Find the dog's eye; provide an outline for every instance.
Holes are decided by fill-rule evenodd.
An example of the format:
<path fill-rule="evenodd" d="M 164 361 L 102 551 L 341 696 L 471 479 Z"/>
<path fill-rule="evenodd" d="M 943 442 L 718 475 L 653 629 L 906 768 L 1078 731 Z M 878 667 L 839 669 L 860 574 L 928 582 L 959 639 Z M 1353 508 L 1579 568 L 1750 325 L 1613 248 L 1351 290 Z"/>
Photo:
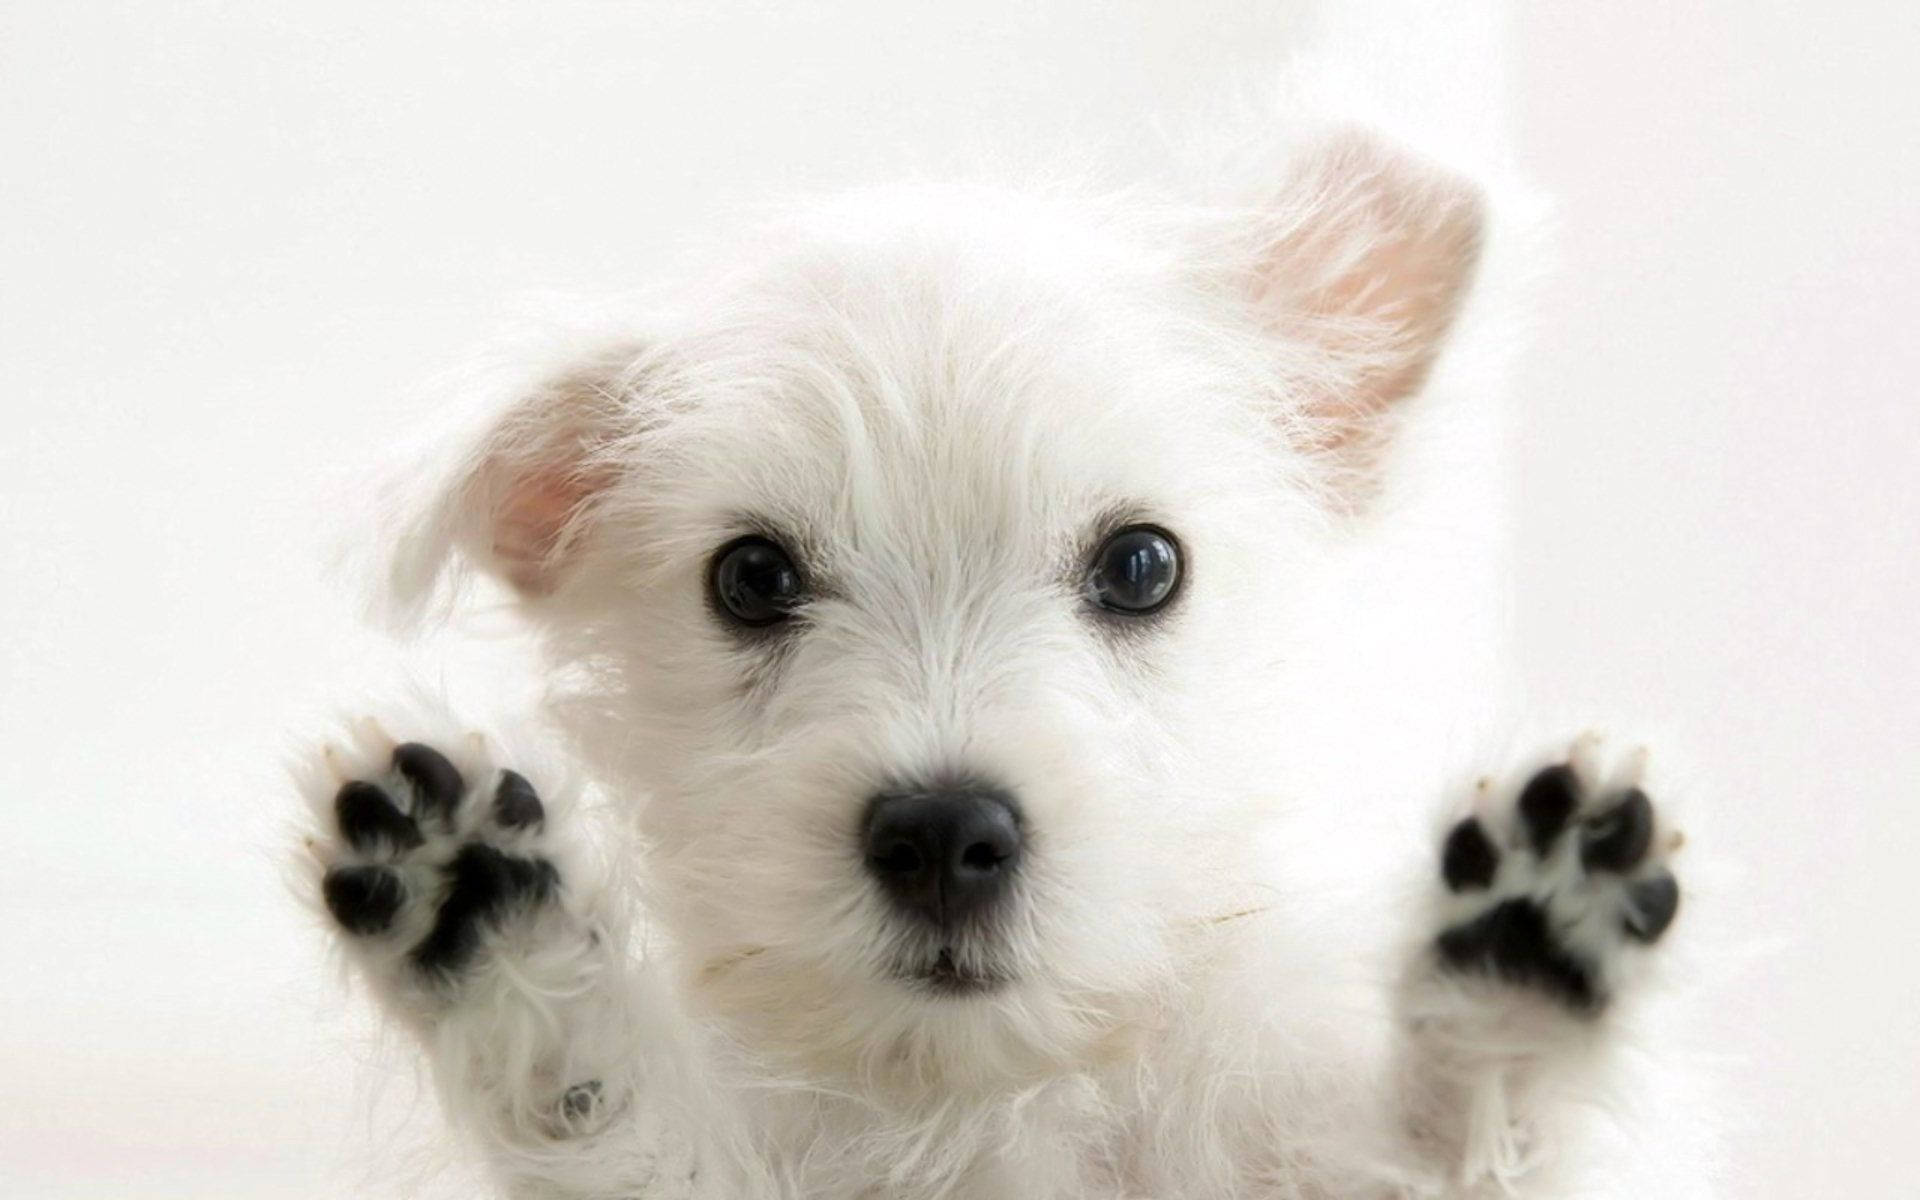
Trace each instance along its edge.
<path fill-rule="evenodd" d="M 1181 572 L 1178 546 L 1167 532 L 1153 526 L 1135 525 L 1116 532 L 1103 543 L 1093 557 L 1087 581 L 1087 595 L 1099 608 L 1131 616 L 1146 615 L 1164 606 L 1173 596 L 1180 582 Z"/>
<path fill-rule="evenodd" d="M 742 625 L 759 627 L 773 624 L 788 618 L 802 597 L 803 583 L 800 572 L 786 551 L 770 539 L 750 535 L 724 545 L 713 557 L 709 583 L 714 602 L 722 612 Z"/>

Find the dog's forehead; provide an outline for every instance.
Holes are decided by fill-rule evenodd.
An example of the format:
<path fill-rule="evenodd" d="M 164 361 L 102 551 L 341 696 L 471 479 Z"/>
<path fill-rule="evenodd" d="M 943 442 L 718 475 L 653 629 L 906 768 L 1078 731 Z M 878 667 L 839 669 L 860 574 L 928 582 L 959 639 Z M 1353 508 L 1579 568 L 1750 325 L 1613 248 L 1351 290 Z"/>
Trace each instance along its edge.
<path fill-rule="evenodd" d="M 1053 538 L 1107 514 L 1154 516 L 1178 503 L 1234 449 L 1226 382 L 1206 353 L 1183 335 L 1192 327 L 1160 265 L 1068 211 L 989 194 L 944 194 L 820 216 L 713 308 L 716 318 L 686 341 L 697 399 L 675 437 L 687 450 L 677 456 L 706 507 L 844 542 L 947 530 L 1009 543 Z"/>

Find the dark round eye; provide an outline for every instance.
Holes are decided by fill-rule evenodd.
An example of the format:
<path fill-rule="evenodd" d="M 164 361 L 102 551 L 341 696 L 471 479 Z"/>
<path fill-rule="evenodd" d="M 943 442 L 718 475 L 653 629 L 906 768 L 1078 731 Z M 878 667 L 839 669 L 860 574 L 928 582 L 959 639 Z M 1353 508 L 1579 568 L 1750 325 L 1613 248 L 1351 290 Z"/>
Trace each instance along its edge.
<path fill-rule="evenodd" d="M 1153 526 L 1140 525 L 1124 528 L 1107 539 L 1093 555 L 1086 590 L 1091 601 L 1109 611 L 1130 616 L 1145 615 L 1163 607 L 1176 592 L 1181 576 L 1178 546 L 1167 532 Z"/>
<path fill-rule="evenodd" d="M 715 603 L 724 614 L 741 624 L 755 627 L 774 624 L 789 617 L 802 596 L 803 582 L 799 571 L 786 551 L 766 537 L 747 536 L 727 544 L 715 553 L 710 572 L 710 590 Z"/>

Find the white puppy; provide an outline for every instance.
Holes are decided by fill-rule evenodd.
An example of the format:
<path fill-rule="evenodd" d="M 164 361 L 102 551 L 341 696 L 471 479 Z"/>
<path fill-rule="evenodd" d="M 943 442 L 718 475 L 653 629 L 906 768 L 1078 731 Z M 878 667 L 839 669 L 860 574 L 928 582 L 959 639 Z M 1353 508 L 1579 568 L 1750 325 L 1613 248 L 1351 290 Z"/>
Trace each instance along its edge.
<path fill-rule="evenodd" d="M 1568 737 L 1549 755 L 1456 787 L 1442 763 L 1408 763 L 1373 674 L 1343 614 L 1380 581 L 1353 577 L 1346 550 L 1376 532 L 1405 414 L 1449 378 L 1449 335 L 1472 308 L 1487 211 L 1475 187 L 1367 135 L 1312 138 L 1236 204 L 924 188 L 855 195 L 781 222 L 645 329 L 584 352 L 493 416 L 397 559 L 401 590 L 425 595 L 462 563 L 508 583 L 551 652 L 555 734 L 522 724 L 487 737 L 434 710 L 358 726 L 310 764 L 312 889 L 368 988 L 423 1040 L 448 1107 L 515 1197 L 1328 1198 L 1614 1195 L 1619 1175 L 1579 1176 L 1580 1149 L 1639 971 L 1678 910 L 1669 831 L 1641 788 L 1642 759 Z M 1442 805 L 1451 815 L 1399 887 L 1365 839 L 1381 820 L 1417 829 Z M 1382 795 L 1382 780 L 1412 777 L 1421 794 Z"/>

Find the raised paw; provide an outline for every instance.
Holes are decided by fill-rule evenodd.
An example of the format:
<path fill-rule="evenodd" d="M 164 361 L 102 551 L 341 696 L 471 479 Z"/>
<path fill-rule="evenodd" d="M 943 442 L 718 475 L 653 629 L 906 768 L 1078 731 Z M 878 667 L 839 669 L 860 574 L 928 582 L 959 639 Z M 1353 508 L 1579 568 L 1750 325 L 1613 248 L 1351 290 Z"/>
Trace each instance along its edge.
<path fill-rule="evenodd" d="M 433 987 L 446 985 L 473 966 L 490 938 L 535 918 L 559 896 L 562 876 L 545 851 L 546 809 L 532 784 L 517 772 L 488 765 L 476 746 L 464 749 L 465 771 L 441 750 L 415 741 L 394 746 L 385 755 L 363 749 L 355 766 L 343 767 L 337 751 L 328 754 L 334 777 L 343 775 L 324 818 L 331 835 L 314 844 L 322 865 L 320 890 L 326 909 L 360 955 L 390 976 Z"/>
<path fill-rule="evenodd" d="M 1496 979 L 1541 993 L 1577 1012 L 1598 1014 L 1613 997 L 1620 965 L 1629 947 L 1654 945 L 1675 921 L 1681 893 L 1667 861 L 1680 839 L 1663 829 L 1642 783 L 1644 754 L 1630 756 L 1610 771 L 1601 771 L 1597 738 L 1578 741 L 1568 759 L 1532 773 L 1506 802 L 1458 822 L 1447 836 L 1441 856 L 1441 875 L 1449 894 L 1443 927 L 1434 944 L 1441 967 L 1451 973 Z"/>

